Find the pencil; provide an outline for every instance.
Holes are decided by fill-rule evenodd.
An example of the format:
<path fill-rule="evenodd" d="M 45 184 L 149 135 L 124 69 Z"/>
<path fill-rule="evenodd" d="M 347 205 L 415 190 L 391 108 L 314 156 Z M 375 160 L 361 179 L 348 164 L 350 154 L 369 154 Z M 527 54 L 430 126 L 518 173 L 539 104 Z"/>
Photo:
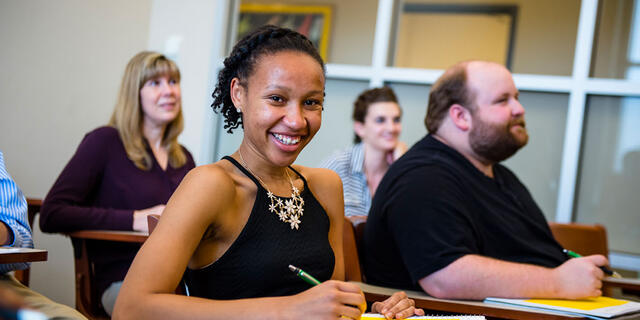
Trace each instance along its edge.
<path fill-rule="evenodd" d="M 313 286 L 320 284 L 320 281 L 319 281 L 301 269 L 296 267 L 292 265 L 287 266 L 292 272 L 296 273 L 297 276 L 301 278 L 308 283 Z"/>

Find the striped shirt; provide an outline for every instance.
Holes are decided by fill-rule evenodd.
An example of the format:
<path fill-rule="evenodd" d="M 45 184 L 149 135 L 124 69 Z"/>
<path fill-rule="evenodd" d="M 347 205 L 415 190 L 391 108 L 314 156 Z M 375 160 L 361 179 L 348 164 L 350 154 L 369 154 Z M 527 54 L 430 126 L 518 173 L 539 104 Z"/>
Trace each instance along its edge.
<path fill-rule="evenodd" d="M 371 197 L 364 171 L 364 145 L 360 143 L 336 152 L 322 163 L 321 167 L 327 168 L 336 172 L 341 178 L 343 185 L 345 208 L 345 216 L 362 215 L 367 215 L 371 206 Z"/>
<path fill-rule="evenodd" d="M 2 153 L 0 150 L 0 221 L 4 223 L 10 230 L 13 234 L 13 242 L 8 246 L 15 247 L 33 248 L 33 242 L 31 232 L 28 221 L 27 210 L 27 204 L 23 194 L 6 170 Z M 12 264 L 0 264 L 0 275 L 15 270 L 25 269 L 29 267 L 29 263 L 14 263 Z"/>

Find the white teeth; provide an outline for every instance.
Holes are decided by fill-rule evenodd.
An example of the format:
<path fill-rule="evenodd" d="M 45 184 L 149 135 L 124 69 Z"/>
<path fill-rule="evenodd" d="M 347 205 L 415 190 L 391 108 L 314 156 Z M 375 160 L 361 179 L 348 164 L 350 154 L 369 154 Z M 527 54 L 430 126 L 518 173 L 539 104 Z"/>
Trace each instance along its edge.
<path fill-rule="evenodd" d="M 273 133 L 273 136 L 280 142 L 286 145 L 291 145 L 296 144 L 300 141 L 300 137 L 292 137 L 279 134 Z"/>

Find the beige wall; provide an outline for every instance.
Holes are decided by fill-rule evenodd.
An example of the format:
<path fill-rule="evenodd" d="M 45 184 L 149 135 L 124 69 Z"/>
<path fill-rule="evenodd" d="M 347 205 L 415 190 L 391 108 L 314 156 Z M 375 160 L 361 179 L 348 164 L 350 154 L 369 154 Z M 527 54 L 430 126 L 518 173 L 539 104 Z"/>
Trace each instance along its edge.
<path fill-rule="evenodd" d="M 211 95 L 216 79 L 216 64 L 223 55 L 227 24 L 228 0 L 191 0 L 185 1 L 163 0 L 153 0 L 148 43 L 148 49 L 164 52 L 178 63 L 181 73 L 181 82 L 185 128 L 178 140 L 189 149 L 198 164 L 208 163 L 212 161 L 215 126 L 216 119 L 211 108 Z"/>
<path fill-rule="evenodd" d="M 124 67 L 129 58 L 147 46 L 151 1 L 87 1 L 81 0 L 37 1 L 33 0 L 13 1 L 2 0 L 0 4 L 0 68 L 2 72 L 0 78 L 0 147 L 4 154 L 9 171 L 28 197 L 43 198 L 86 132 L 108 122 Z M 69 240 L 59 235 L 43 235 L 36 226 L 34 233 L 36 247 L 49 249 L 49 262 L 33 264 L 31 279 L 33 288 L 56 300 L 73 306 L 75 302 L 72 256 Z"/>
<path fill-rule="evenodd" d="M 215 77 L 215 63 L 220 60 L 223 38 L 226 33 L 226 12 L 227 0 L 193 0 L 177 2 L 169 0 L 101 1 L 61 0 L 57 1 L 15 0 L 0 0 L 0 39 L 2 43 L 0 59 L 1 80 L 0 93 L 0 149 L 4 154 L 8 169 L 28 197 L 43 198 L 87 131 L 107 122 L 111 113 L 123 71 L 128 60 L 137 52 L 149 49 L 165 52 L 177 61 L 182 73 L 183 109 L 186 125 L 180 140 L 192 153 L 197 163 L 211 161 L 213 131 L 210 95 Z M 31 277 L 31 287 L 57 301 L 75 306 L 72 249 L 68 239 L 59 235 L 42 234 L 35 222 L 34 239 L 37 247 L 49 250 L 49 260 L 45 263 L 33 263 Z"/>

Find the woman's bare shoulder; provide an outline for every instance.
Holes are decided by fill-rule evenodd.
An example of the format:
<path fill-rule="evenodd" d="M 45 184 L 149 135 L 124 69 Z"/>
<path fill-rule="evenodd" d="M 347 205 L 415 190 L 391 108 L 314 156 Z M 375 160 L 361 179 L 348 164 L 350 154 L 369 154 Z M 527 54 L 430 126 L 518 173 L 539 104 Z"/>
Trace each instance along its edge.
<path fill-rule="evenodd" d="M 314 187 L 327 188 L 336 188 L 337 186 L 341 186 L 341 182 L 340 178 L 337 173 L 329 169 L 323 168 L 319 168 L 307 167 L 298 165 L 294 165 L 293 168 L 302 174 L 305 178 L 310 186 Z"/>
<path fill-rule="evenodd" d="M 294 168 L 304 176 L 307 181 L 310 190 L 328 213 L 333 217 L 337 217 L 344 214 L 343 203 L 343 192 L 342 183 L 337 173 L 331 170 L 323 168 L 313 168 L 301 166 L 294 166 Z"/>
<path fill-rule="evenodd" d="M 235 198 L 236 188 L 236 184 L 231 172 L 223 165 L 218 162 L 199 166 L 191 170 L 185 177 L 176 191 L 176 195 L 186 195 L 193 200 L 206 203 L 216 202 L 217 203 L 224 203 L 229 199 Z"/>

